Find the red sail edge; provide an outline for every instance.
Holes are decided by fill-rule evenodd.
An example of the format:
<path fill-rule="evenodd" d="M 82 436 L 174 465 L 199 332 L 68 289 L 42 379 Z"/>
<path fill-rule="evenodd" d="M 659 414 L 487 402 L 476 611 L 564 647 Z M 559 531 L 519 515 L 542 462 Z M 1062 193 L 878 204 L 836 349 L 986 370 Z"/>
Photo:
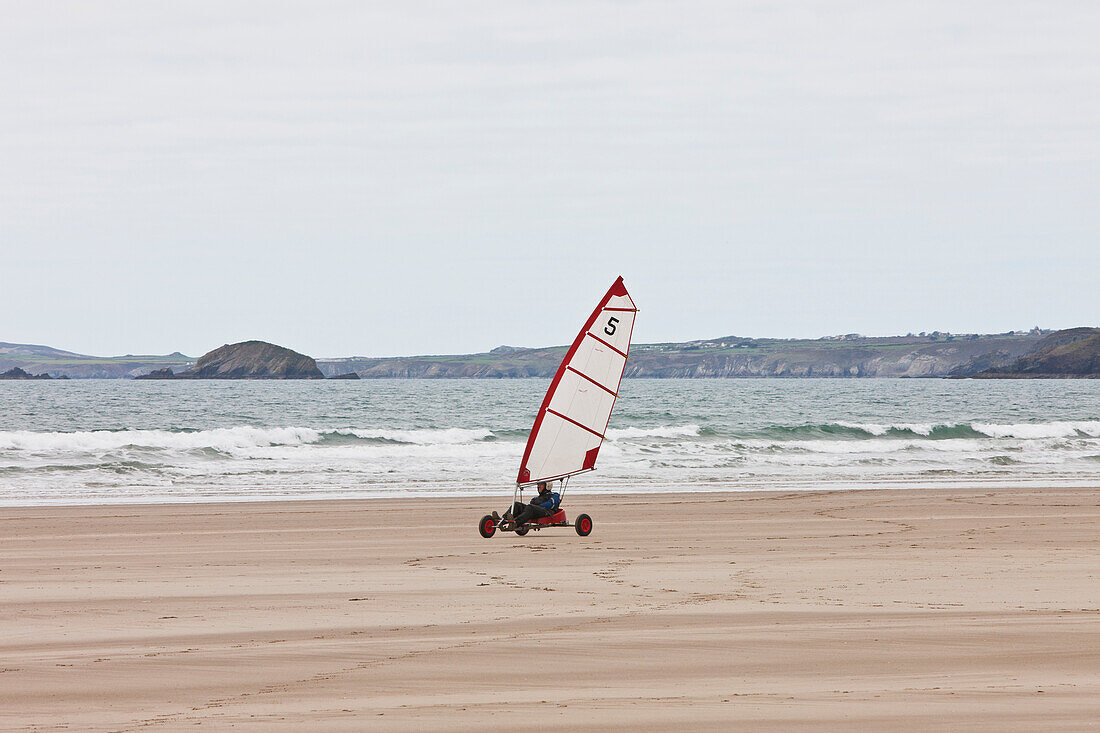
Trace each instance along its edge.
<path fill-rule="evenodd" d="M 538 434 L 549 405 L 563 375 L 567 370 L 567 366 L 582 342 L 586 334 L 612 297 L 629 296 L 621 276 L 619 276 L 604 295 L 584 324 L 559 365 L 537 414 L 525 448 L 517 478 L 517 484 L 530 483 L 531 477 L 527 465 L 533 445 Z M 582 470 L 593 470 L 599 447 L 586 453 Z M 543 479 L 556 479 L 564 476 L 556 476 Z"/>

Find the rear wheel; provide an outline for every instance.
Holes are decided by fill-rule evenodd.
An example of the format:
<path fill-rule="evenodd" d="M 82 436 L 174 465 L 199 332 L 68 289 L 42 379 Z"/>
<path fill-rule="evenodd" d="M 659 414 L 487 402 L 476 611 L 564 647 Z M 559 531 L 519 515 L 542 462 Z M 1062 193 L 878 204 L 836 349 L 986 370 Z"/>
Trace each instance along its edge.
<path fill-rule="evenodd" d="M 495 534 L 496 528 L 496 522 L 491 515 L 486 515 L 480 520 L 479 527 L 479 531 L 482 537 L 486 538 L 490 538 Z"/>
<path fill-rule="evenodd" d="M 530 528 L 526 526 L 515 529 L 515 533 L 520 536 L 525 536 L 530 530 Z"/>
<path fill-rule="evenodd" d="M 578 535 L 582 536 L 587 536 L 591 533 L 593 524 L 590 516 L 586 514 L 580 514 L 575 521 L 575 529 Z"/>

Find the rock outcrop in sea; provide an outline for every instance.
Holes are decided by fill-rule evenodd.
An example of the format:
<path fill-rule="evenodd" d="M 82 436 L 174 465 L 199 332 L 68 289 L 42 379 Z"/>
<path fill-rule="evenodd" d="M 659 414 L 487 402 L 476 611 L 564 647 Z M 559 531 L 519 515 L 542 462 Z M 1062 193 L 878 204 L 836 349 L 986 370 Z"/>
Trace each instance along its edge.
<path fill-rule="evenodd" d="M 0 374 L 0 380 L 48 380 L 55 379 L 47 373 L 42 373 L 33 375 L 18 367 L 14 367 Z M 67 379 L 67 377 L 61 376 L 60 379 Z"/>
<path fill-rule="evenodd" d="M 274 344 L 254 340 L 224 345 L 200 357 L 194 367 L 176 375 L 170 368 L 161 369 L 136 378 L 140 379 L 324 379 L 313 358 Z"/>
<path fill-rule="evenodd" d="M 169 366 L 162 369 L 158 369 L 146 374 L 135 377 L 137 379 L 150 379 L 154 380 L 159 379 L 173 379 L 177 376 Z"/>

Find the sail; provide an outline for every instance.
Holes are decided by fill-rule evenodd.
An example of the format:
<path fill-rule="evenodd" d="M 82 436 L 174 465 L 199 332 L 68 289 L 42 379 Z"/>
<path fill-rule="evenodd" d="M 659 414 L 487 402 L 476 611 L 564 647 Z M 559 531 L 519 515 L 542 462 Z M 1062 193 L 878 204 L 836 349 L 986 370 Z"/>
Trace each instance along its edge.
<path fill-rule="evenodd" d="M 556 373 L 539 410 L 527 443 L 517 479 L 519 484 L 556 479 L 593 469 L 614 405 L 628 356 L 636 309 L 620 276 L 603 297 L 570 347 Z"/>

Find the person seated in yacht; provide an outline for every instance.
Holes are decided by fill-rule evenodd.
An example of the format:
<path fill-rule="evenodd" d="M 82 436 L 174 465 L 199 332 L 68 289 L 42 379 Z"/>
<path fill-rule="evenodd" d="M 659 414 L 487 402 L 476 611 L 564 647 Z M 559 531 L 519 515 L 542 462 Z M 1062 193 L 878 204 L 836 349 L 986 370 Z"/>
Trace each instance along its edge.
<path fill-rule="evenodd" d="M 513 529 L 521 526 L 526 523 L 539 518 L 551 516 L 557 511 L 561 498 L 557 492 L 553 492 L 550 487 L 550 482 L 543 481 L 538 483 L 538 494 L 527 504 L 517 501 L 510 510 L 505 512 L 502 518 L 495 511 L 491 514 L 495 520 L 511 521 Z"/>

